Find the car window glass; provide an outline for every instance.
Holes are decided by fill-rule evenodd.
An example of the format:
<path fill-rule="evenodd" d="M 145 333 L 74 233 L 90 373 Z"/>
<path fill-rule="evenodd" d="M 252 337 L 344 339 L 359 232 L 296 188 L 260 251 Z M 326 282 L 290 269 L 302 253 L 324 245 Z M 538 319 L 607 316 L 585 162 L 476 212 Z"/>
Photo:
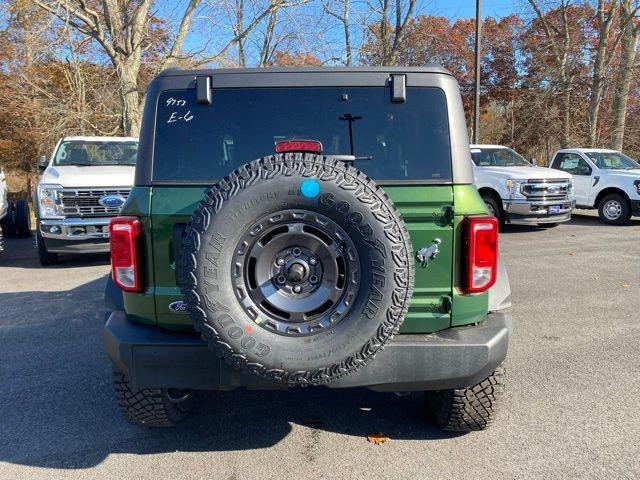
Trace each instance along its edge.
<path fill-rule="evenodd" d="M 587 152 L 586 154 L 596 165 L 599 169 L 629 169 L 640 168 L 640 166 L 636 161 L 625 155 L 619 152 Z"/>
<path fill-rule="evenodd" d="M 577 173 L 579 172 L 586 167 L 586 168 L 590 168 L 586 161 L 576 154 L 569 153 L 567 154 L 558 154 L 555 159 L 553 163 L 553 168 L 561 170 L 575 175 L 585 173 Z"/>
<path fill-rule="evenodd" d="M 475 148 L 471 150 L 472 159 L 476 165 L 485 167 L 490 166 L 504 167 L 519 166 L 531 166 L 529 162 L 516 152 L 514 150 L 507 148 L 489 148 L 475 149 Z"/>
<path fill-rule="evenodd" d="M 138 142 L 126 142 L 92 141 L 70 140 L 61 143 L 56 152 L 53 164 L 59 166 L 69 165 L 82 166 L 113 165 L 135 165 L 137 156 Z"/>
<path fill-rule="evenodd" d="M 446 182 L 451 180 L 451 156 L 446 97 L 442 89 L 430 87 L 408 87 L 406 102 L 393 103 L 387 87 L 297 87 L 293 88 L 232 88 L 212 89 L 212 104 L 197 104 L 195 90 L 168 91 L 159 96 L 153 165 L 153 178 L 157 181 L 192 181 L 211 183 L 227 175 L 233 170 L 252 160 L 272 154 L 278 141 L 304 139 L 321 141 L 325 155 L 350 155 L 352 146 L 356 167 L 377 180 L 434 180 Z"/>

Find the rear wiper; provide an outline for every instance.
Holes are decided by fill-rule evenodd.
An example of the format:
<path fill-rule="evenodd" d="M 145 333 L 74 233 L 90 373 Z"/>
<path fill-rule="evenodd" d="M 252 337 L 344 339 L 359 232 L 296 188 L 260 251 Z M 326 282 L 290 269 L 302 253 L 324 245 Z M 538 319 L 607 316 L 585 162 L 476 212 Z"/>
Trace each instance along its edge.
<path fill-rule="evenodd" d="M 365 156 L 345 155 L 328 155 L 326 156 L 335 160 L 346 162 L 353 164 L 354 161 L 366 161 L 373 160 L 373 156 Z"/>

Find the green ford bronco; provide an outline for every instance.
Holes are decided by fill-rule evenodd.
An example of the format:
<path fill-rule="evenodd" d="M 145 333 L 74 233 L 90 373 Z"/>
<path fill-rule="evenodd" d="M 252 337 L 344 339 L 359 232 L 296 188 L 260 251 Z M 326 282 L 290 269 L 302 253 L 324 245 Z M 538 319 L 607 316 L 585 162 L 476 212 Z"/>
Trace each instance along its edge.
<path fill-rule="evenodd" d="M 385 392 L 426 392 L 425 414 L 437 427 L 455 431 L 483 430 L 492 420 L 505 383 L 504 361 L 511 329 L 509 283 L 497 253 L 497 225 L 474 186 L 465 119 L 456 79 L 439 66 L 418 68 L 359 68 L 172 70 L 161 73 L 150 85 L 145 106 L 134 185 L 120 215 L 110 223 L 112 275 L 104 296 L 111 311 L 104 330 L 105 349 L 113 365 L 115 394 L 126 419 L 145 426 L 167 426 L 184 419 L 192 409 L 196 390 L 283 389 L 304 386 L 338 388 L 364 387 Z"/>

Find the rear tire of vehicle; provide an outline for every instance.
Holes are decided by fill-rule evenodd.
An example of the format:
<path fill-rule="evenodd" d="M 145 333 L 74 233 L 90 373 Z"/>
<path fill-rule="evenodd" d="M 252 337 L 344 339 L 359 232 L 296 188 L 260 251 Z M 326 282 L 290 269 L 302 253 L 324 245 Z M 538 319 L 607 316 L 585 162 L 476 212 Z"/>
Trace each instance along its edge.
<path fill-rule="evenodd" d="M 607 195 L 601 199 L 598 205 L 598 213 L 601 220 L 605 223 L 613 225 L 623 225 L 628 223 L 631 217 L 631 211 L 628 200 L 622 195 L 614 193 L 614 194 Z"/>
<path fill-rule="evenodd" d="M 498 220 L 501 226 L 504 224 L 504 215 L 501 209 L 499 204 L 493 196 L 484 194 L 482 198 L 486 205 L 490 215 L 495 216 Z"/>
<path fill-rule="evenodd" d="M 59 259 L 57 253 L 52 253 L 47 251 L 45 243 L 37 225 L 36 228 L 36 241 L 38 253 L 39 260 L 42 266 L 49 266 L 57 264 Z"/>
<path fill-rule="evenodd" d="M 18 200 L 15 204 L 15 215 L 14 219 L 15 223 L 15 228 L 18 238 L 26 238 L 31 236 L 30 223 L 30 215 L 28 202 L 25 200 Z"/>
<path fill-rule="evenodd" d="M 193 410 L 194 400 L 193 392 L 186 390 L 160 389 L 133 389 L 127 376 L 114 370 L 113 375 L 113 383 L 116 399 L 122 413 L 126 420 L 136 425 L 148 427 L 171 427 L 187 418 Z"/>
<path fill-rule="evenodd" d="M 538 227 L 546 229 L 558 227 L 559 223 L 540 223 L 539 222 Z"/>
<path fill-rule="evenodd" d="M 428 410 L 428 417 L 432 424 L 443 430 L 453 432 L 466 432 L 483 430 L 490 426 L 494 419 L 498 405 L 503 397 L 506 380 L 506 370 L 504 366 L 499 366 L 488 378 L 471 387 L 459 389 L 425 392 Z"/>

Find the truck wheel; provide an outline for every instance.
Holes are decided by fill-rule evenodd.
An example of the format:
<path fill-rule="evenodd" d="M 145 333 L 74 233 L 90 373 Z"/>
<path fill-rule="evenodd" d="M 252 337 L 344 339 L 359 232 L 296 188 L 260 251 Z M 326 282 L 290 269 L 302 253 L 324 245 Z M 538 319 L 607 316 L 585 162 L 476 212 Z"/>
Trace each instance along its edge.
<path fill-rule="evenodd" d="M 459 389 L 426 392 L 428 415 L 431 422 L 440 429 L 455 432 L 466 432 L 482 430 L 488 427 L 492 422 L 496 413 L 497 406 L 502 398 L 506 381 L 506 367 L 500 366 L 486 379 L 471 387 Z"/>
<path fill-rule="evenodd" d="M 38 224 L 36 227 L 36 241 L 38 253 L 39 260 L 42 266 L 50 266 L 58 263 L 58 253 L 51 253 L 47 251 L 45 243 L 43 238 L 39 230 Z"/>
<path fill-rule="evenodd" d="M 193 409 L 194 403 L 193 392 L 189 390 L 171 389 L 149 389 L 133 390 L 127 376 L 114 370 L 113 375 L 113 383 L 116 399 L 123 415 L 129 422 L 137 425 L 151 427 L 171 427 L 188 417 Z"/>
<path fill-rule="evenodd" d="M 30 224 L 30 216 L 28 202 L 25 200 L 19 200 L 15 202 L 15 217 L 14 217 L 16 233 L 19 238 L 25 238 L 31 236 Z"/>
<path fill-rule="evenodd" d="M 178 280 L 196 327 L 212 349 L 234 367 L 288 385 L 310 385 L 323 384 L 353 372 L 371 360 L 397 332 L 408 309 L 414 281 L 413 250 L 405 224 L 389 197 L 367 176 L 341 161 L 318 155 L 277 154 L 251 162 L 232 173 L 209 190 L 187 225 L 182 242 L 183 252 L 177 267 Z"/>
<path fill-rule="evenodd" d="M 631 217 L 631 211 L 627 199 L 623 196 L 615 193 L 607 195 L 601 199 L 598 205 L 598 211 L 600 219 L 607 224 L 622 225 L 628 223 Z"/>
<path fill-rule="evenodd" d="M 496 217 L 502 226 L 504 220 L 504 216 L 500 207 L 498 203 L 493 196 L 485 194 L 482 198 L 486 205 L 489 215 Z"/>

